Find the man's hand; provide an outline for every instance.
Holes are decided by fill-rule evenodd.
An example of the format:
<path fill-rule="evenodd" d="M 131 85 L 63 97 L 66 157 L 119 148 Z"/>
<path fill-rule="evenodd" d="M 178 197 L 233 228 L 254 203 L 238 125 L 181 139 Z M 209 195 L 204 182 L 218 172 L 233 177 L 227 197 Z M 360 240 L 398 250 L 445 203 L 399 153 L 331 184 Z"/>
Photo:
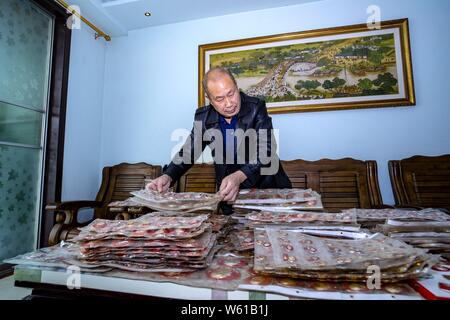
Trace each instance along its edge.
<path fill-rule="evenodd" d="M 223 179 L 220 187 L 219 194 L 222 198 L 222 201 L 234 201 L 236 198 L 239 192 L 239 188 L 241 183 L 245 181 L 247 177 L 243 172 L 239 170 L 227 176 Z"/>
<path fill-rule="evenodd" d="M 155 179 L 151 182 L 146 185 L 146 189 L 147 189 L 160 192 L 164 192 L 168 190 L 172 181 L 172 178 L 166 174 L 163 174 L 163 175 Z"/>

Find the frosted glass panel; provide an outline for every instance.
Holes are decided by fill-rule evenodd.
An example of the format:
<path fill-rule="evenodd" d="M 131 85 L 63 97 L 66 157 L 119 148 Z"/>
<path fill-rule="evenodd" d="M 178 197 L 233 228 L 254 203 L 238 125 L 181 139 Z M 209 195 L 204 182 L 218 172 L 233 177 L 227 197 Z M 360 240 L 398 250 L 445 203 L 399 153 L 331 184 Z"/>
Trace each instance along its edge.
<path fill-rule="evenodd" d="M 31 145 L 40 147 L 41 143 L 42 117 L 44 115 L 40 112 L 15 106 L 0 102 L 0 141 L 14 143 Z"/>
<path fill-rule="evenodd" d="M 0 0 L 0 261 L 35 249 L 38 236 L 37 231 L 40 207 L 43 156 L 44 152 L 41 143 L 45 134 L 45 121 L 48 108 L 48 90 L 50 79 L 53 25 L 53 17 L 49 16 L 30 0 Z"/>
<path fill-rule="evenodd" d="M 0 145 L 0 262 L 4 259 L 33 250 L 35 245 L 36 233 L 36 225 L 38 200 L 40 184 L 40 158 L 41 150 L 37 149 L 23 148 L 4 146 Z"/>
<path fill-rule="evenodd" d="M 38 8 L 28 0 L 0 0 L 0 101 L 37 109 L 43 110 L 47 103 L 47 93 L 49 69 L 52 40 L 53 21 Z"/>

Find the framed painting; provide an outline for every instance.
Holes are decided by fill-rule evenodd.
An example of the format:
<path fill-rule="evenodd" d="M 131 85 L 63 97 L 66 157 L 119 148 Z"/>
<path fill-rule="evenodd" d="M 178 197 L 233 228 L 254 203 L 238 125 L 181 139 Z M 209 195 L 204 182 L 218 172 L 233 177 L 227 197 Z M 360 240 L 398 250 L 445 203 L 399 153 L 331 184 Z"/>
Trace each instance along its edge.
<path fill-rule="evenodd" d="M 233 73 L 240 89 L 249 95 L 261 98 L 266 101 L 269 113 L 281 113 L 319 111 L 415 105 L 415 96 L 409 38 L 408 19 L 381 22 L 380 27 L 376 29 L 370 28 L 365 24 L 291 33 L 201 45 L 199 47 L 199 107 L 209 103 L 201 84 L 205 72 L 214 67 L 224 67 Z"/>

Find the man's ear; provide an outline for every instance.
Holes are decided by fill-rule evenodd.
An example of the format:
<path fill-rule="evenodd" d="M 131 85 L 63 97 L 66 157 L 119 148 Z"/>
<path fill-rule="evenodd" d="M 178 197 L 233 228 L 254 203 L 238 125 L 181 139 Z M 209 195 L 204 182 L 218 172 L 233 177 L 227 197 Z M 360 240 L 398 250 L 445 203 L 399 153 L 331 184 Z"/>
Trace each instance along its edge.
<path fill-rule="evenodd" d="M 212 100 L 211 99 L 207 91 L 205 91 L 205 95 L 206 101 L 208 101 L 210 104 Z"/>

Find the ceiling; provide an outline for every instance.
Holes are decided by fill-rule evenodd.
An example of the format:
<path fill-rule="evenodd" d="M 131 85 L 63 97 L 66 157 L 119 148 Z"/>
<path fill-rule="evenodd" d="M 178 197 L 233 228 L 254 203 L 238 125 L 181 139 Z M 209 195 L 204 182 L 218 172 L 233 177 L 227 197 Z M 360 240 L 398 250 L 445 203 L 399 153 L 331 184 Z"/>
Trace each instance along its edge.
<path fill-rule="evenodd" d="M 120 36 L 127 35 L 128 31 L 138 29 L 159 25 L 224 15 L 248 11 L 258 10 L 293 5 L 310 2 L 318 1 L 320 0 L 223 0 L 219 1 L 215 0 L 65 0 L 68 4 L 78 6 L 82 16 L 83 16 L 105 32 L 111 36 Z M 146 17 L 143 13 L 150 12 L 152 16 Z"/>

